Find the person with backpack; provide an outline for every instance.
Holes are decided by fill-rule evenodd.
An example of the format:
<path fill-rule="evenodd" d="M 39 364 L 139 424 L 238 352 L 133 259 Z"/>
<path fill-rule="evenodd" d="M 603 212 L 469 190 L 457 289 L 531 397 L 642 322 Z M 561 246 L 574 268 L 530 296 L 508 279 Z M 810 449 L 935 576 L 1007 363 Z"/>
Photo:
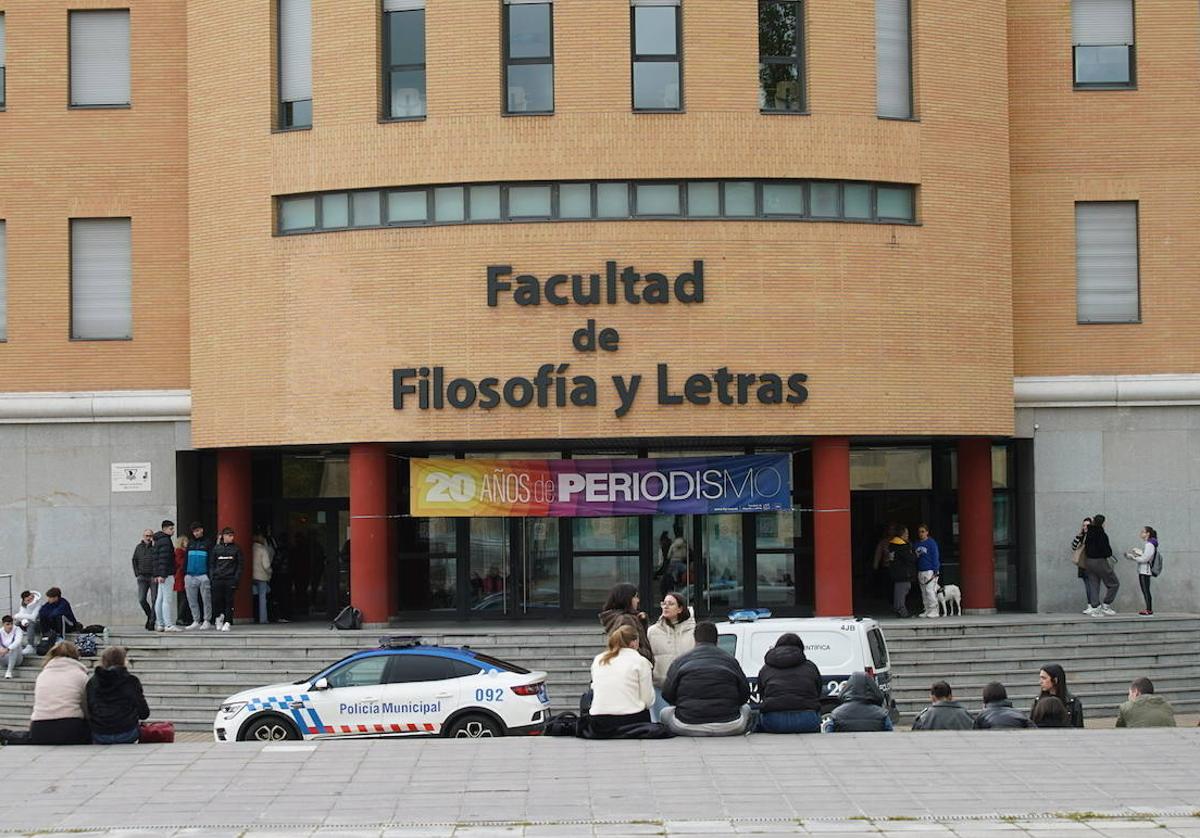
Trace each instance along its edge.
<path fill-rule="evenodd" d="M 91 743 L 91 735 L 86 716 L 86 691 L 88 680 L 88 669 L 80 660 L 79 652 L 73 643 L 61 640 L 49 650 L 41 672 L 36 678 L 29 736 L 30 743 L 36 745 L 82 745 Z"/>
<path fill-rule="evenodd" d="M 1153 616 L 1153 609 L 1151 589 L 1151 580 L 1161 572 L 1162 558 L 1158 548 L 1158 537 L 1155 529 L 1147 525 L 1143 527 L 1139 534 L 1144 546 L 1140 548 L 1135 548 L 1125 553 L 1125 557 L 1136 562 L 1140 587 L 1146 607 L 1138 613 L 1143 616 Z"/>
<path fill-rule="evenodd" d="M 1067 690 L 1067 678 L 1064 668 L 1056 663 L 1048 663 L 1043 666 L 1039 673 L 1039 683 L 1040 691 L 1031 708 L 1031 717 L 1039 699 L 1050 696 L 1056 698 L 1065 706 L 1067 714 L 1068 727 L 1079 728 L 1084 728 L 1084 710 L 1081 701 Z"/>
<path fill-rule="evenodd" d="M 650 710 L 655 698 L 650 662 L 638 652 L 639 634 L 632 625 L 620 625 L 608 635 L 606 650 L 594 658 L 591 668 L 592 703 L 589 712 L 589 738 L 602 739 L 620 738 L 631 727 L 645 725 L 651 723 Z"/>
<path fill-rule="evenodd" d="M 763 665 L 758 674 L 758 687 L 760 702 L 760 712 L 756 730 L 767 733 L 816 733 L 820 731 L 820 700 L 822 689 L 821 674 L 816 664 L 805 656 L 803 641 L 796 634 L 788 632 L 780 636 L 765 656 Z"/>
<path fill-rule="evenodd" d="M 234 596 L 241 574 L 243 557 L 239 546 L 234 542 L 235 534 L 234 529 L 228 526 L 222 529 L 220 542 L 212 551 L 209 562 L 209 573 L 213 594 L 213 609 L 216 614 L 216 628 L 220 631 L 229 632 L 234 618 Z"/>
<path fill-rule="evenodd" d="M 154 566 L 153 579 L 156 589 L 154 612 L 154 630 L 159 632 L 180 630 L 175 624 L 173 583 L 175 570 L 175 547 L 173 539 L 176 525 L 170 520 L 162 520 L 160 530 L 153 535 Z"/>
<path fill-rule="evenodd" d="M 99 666 L 93 673 L 86 686 L 87 708 L 93 744 L 134 744 L 138 742 L 140 721 L 149 717 L 150 713 L 140 680 L 128 671 L 126 650 L 119 646 L 110 646 L 103 652 Z"/>
<path fill-rule="evenodd" d="M 187 548 L 184 577 L 184 588 L 193 620 L 186 630 L 209 630 L 213 625 L 213 596 L 211 580 L 209 574 L 211 553 L 213 546 L 206 536 L 203 525 L 197 521 L 190 526 L 192 535 Z"/>
<path fill-rule="evenodd" d="M 1116 613 L 1111 606 L 1119 590 L 1120 583 L 1109 560 L 1113 555 L 1109 539 L 1104 529 L 1105 515 L 1098 514 L 1093 517 L 1084 539 L 1085 569 L 1087 573 L 1087 583 L 1089 606 L 1083 613 L 1089 616 L 1110 616 Z M 1100 597 L 1100 587 L 1102 583 L 1105 588 L 1105 596 L 1102 603 Z"/>
<path fill-rule="evenodd" d="M 668 592 L 663 598 L 661 605 L 662 614 L 659 620 L 647 630 L 647 635 L 654 655 L 653 678 L 656 698 L 651 710 L 652 721 L 658 721 L 662 710 L 667 706 L 661 693 L 666 674 L 674 660 L 695 647 L 694 633 L 696 622 L 680 593 Z"/>

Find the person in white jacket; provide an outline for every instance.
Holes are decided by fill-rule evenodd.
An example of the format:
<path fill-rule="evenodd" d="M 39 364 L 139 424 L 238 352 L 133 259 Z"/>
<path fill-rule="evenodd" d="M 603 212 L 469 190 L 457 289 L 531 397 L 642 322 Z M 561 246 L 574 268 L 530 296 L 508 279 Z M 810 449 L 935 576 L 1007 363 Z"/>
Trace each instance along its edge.
<path fill-rule="evenodd" d="M 6 667 L 4 678 L 11 679 L 15 668 L 23 661 L 23 632 L 14 623 L 14 618 L 10 615 L 4 615 L 0 627 L 0 663 L 4 663 Z"/>
<path fill-rule="evenodd" d="M 1151 566 L 1158 549 L 1158 538 L 1156 530 L 1149 526 L 1145 526 L 1139 534 L 1144 546 L 1126 552 L 1126 558 L 1136 561 L 1140 586 L 1146 608 L 1138 613 L 1146 617 L 1153 614 L 1151 586 L 1151 581 L 1153 577 Z"/>
<path fill-rule="evenodd" d="M 647 659 L 638 652 L 639 638 L 637 630 L 630 625 L 622 625 L 613 630 L 608 637 L 607 649 L 594 659 L 591 669 L 593 698 L 590 710 L 590 731 L 593 738 L 620 738 L 627 727 L 650 723 L 649 709 L 654 700 L 651 665 Z"/>
<path fill-rule="evenodd" d="M 21 593 L 21 607 L 14 616 L 16 626 L 21 629 L 25 639 L 25 645 L 21 652 L 27 656 L 36 653 L 33 644 L 38 628 L 36 624 L 38 613 L 43 603 L 43 597 L 40 592 L 27 590 Z"/>
<path fill-rule="evenodd" d="M 659 714 L 667 705 L 660 694 L 671 662 L 695 647 L 694 633 L 696 622 L 681 594 L 670 592 L 663 597 L 661 604 L 662 614 L 658 621 L 648 629 L 648 638 L 654 655 L 653 678 L 655 701 L 650 710 L 652 721 L 659 722 Z"/>

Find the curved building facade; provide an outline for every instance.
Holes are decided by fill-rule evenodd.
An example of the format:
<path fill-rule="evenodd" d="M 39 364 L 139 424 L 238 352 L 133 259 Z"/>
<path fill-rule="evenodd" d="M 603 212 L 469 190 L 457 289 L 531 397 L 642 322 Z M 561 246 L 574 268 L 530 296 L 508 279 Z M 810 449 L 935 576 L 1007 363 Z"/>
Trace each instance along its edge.
<path fill-rule="evenodd" d="M 705 615 L 745 606 L 798 614 L 888 610 L 890 587 L 874 558 L 887 528 L 928 526 L 941 545 L 945 580 L 961 584 L 968 609 L 1058 610 L 1083 598 L 1062 554 L 1079 517 L 1115 503 L 1109 519 L 1136 531 L 1141 507 L 1112 488 L 1164 443 L 1194 448 L 1196 338 L 1190 335 L 1182 266 L 1200 245 L 1177 218 L 1194 198 L 1176 175 L 1200 114 L 1180 102 L 1177 72 L 1200 73 L 1195 54 L 1196 9 L 1129 7 L 1129 49 L 1096 43 L 1096 29 L 1123 35 L 1119 4 L 998 2 L 965 13 L 950 0 L 883 0 L 851 7 L 819 0 L 432 1 L 129 3 L 124 13 L 84 1 L 7 11 L 7 91 L 0 142 L 19 163 L 0 171 L 0 210 L 7 236 L 7 334 L 0 346 L 0 453 L 26 476 L 12 483 L 3 544 L 34 584 L 77 583 L 111 620 L 129 611 L 123 567 L 142 527 L 167 517 L 268 534 L 291 559 L 273 608 L 304 617 L 355 604 L 370 619 L 571 617 L 594 613 L 611 583 L 632 580 L 648 596 L 679 587 Z M 755 455 L 785 457 L 785 503 L 552 513 L 424 505 L 416 459 L 441 461 L 450 481 L 514 471 L 566 473 L 557 460 L 638 461 L 645 472 L 674 457 L 721 465 Z M 1153 505 L 1187 521 L 1190 478 L 1172 464 Z M 101 524 L 110 533 L 98 582 L 90 558 L 49 559 Z M 154 470 L 148 491 L 117 489 L 118 465 Z M 105 59 L 125 33 L 128 66 Z"/>

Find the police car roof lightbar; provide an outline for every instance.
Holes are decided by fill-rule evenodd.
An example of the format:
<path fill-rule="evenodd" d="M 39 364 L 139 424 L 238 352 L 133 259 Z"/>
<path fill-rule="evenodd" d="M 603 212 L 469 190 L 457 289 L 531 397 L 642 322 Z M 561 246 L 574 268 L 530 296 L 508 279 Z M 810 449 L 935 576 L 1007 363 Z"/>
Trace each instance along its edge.
<path fill-rule="evenodd" d="M 728 615 L 729 622 L 753 622 L 759 619 L 770 618 L 772 613 L 768 608 L 758 608 L 754 609 L 746 608 L 731 611 Z"/>
<path fill-rule="evenodd" d="M 379 637 L 379 648 L 405 648 L 418 647 L 424 645 L 422 637 L 415 635 L 388 635 Z"/>

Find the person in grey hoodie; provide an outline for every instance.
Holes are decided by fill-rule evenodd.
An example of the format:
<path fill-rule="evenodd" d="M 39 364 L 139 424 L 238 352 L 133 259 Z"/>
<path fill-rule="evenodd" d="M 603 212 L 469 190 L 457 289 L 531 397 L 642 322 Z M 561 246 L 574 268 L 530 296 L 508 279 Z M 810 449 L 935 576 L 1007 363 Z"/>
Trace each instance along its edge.
<path fill-rule="evenodd" d="M 822 733 L 891 731 L 894 729 L 886 705 L 886 698 L 873 677 L 861 671 L 851 674 L 846 688 L 841 695 L 841 703 L 835 708 L 822 727 Z"/>
<path fill-rule="evenodd" d="M 930 694 L 931 704 L 916 717 L 911 730 L 969 730 L 974 728 L 974 717 L 954 699 L 950 685 L 945 681 L 939 681 L 932 685 Z"/>
<path fill-rule="evenodd" d="M 1035 728 L 1036 726 L 1028 716 L 1013 708 L 1012 702 L 1008 699 L 1005 687 L 1000 682 L 991 682 L 985 686 L 982 695 L 984 708 L 977 716 L 974 723 L 974 729 L 1004 729 Z"/>

